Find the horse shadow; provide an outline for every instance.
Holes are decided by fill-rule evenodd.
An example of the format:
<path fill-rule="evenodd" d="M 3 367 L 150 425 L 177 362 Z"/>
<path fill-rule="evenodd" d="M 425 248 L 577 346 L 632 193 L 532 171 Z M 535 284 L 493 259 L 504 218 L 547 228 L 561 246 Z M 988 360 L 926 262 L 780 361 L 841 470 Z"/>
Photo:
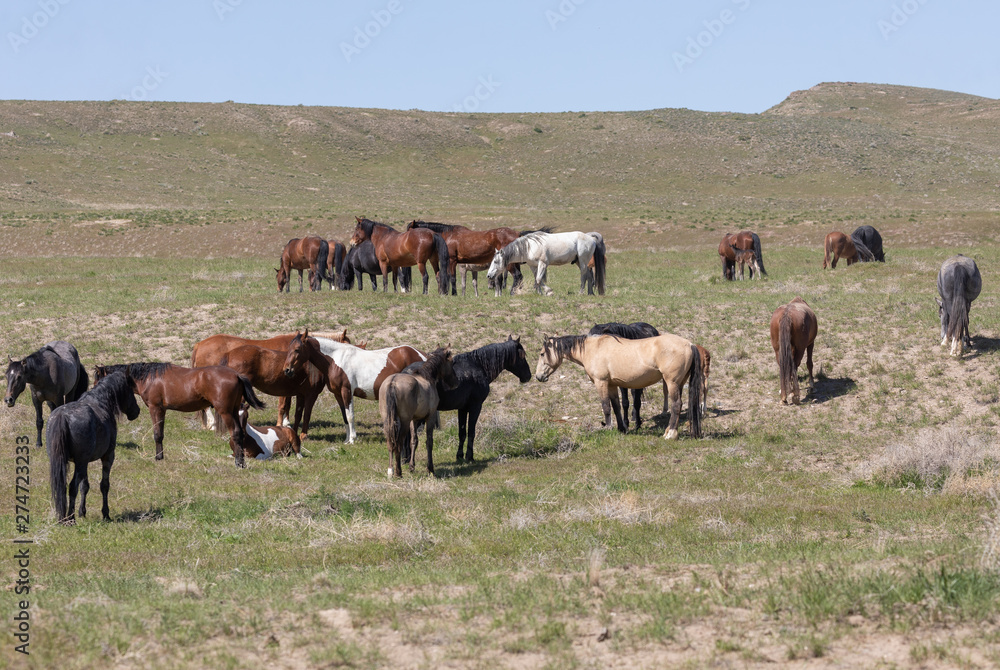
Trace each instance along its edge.
<path fill-rule="evenodd" d="M 117 448 L 121 449 L 125 449 L 133 451 L 141 450 L 141 446 L 137 443 L 131 440 L 124 442 L 118 442 Z"/>
<path fill-rule="evenodd" d="M 968 357 L 971 358 L 976 358 L 984 354 L 1000 350 L 1000 338 L 992 338 L 980 336 L 971 337 L 972 342 Z"/>
<path fill-rule="evenodd" d="M 162 508 L 150 508 L 150 509 L 139 511 L 130 511 L 119 514 L 114 517 L 114 522 L 129 523 L 151 523 L 161 520 L 164 516 Z"/>
<path fill-rule="evenodd" d="M 434 477 L 439 478 L 444 478 L 475 475 L 484 471 L 489 467 L 489 460 L 478 459 L 472 462 L 457 462 L 446 464 L 435 463 L 435 468 Z M 419 457 L 417 467 L 420 468 Z"/>
<path fill-rule="evenodd" d="M 828 378 L 824 377 L 815 379 L 814 387 L 812 391 L 809 395 L 809 399 L 816 404 L 821 404 L 835 398 L 847 395 L 857 389 L 856 381 L 848 377 L 838 378 Z"/>

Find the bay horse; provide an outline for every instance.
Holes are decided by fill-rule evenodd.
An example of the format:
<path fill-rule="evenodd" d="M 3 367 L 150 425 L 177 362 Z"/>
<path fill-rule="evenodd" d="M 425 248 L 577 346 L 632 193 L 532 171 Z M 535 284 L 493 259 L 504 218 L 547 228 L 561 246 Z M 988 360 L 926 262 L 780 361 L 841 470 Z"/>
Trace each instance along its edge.
<path fill-rule="evenodd" d="M 426 426 L 427 467 L 429 473 L 433 474 L 433 432 L 437 422 L 437 413 L 440 399 L 437 390 L 439 380 L 446 389 L 454 388 L 458 382 L 453 367 L 452 355 L 449 347 L 435 349 L 416 373 L 393 373 L 384 380 L 379 401 L 379 408 L 390 457 L 390 470 L 397 477 L 402 477 L 401 456 L 404 446 L 411 443 L 411 424 L 423 420 Z M 412 473 L 415 466 L 415 442 L 410 447 L 409 465 Z"/>
<path fill-rule="evenodd" d="M 870 250 L 875 261 L 885 263 L 882 238 L 878 231 L 873 227 L 869 225 L 865 225 L 859 227 L 852 232 L 851 237 L 855 244 L 861 244 Z"/>
<path fill-rule="evenodd" d="M 348 291 L 352 289 L 356 280 L 359 292 L 363 290 L 363 274 L 369 275 L 373 291 L 377 291 L 377 283 L 376 276 L 381 274 L 381 266 L 376 256 L 374 246 L 369 239 L 360 244 L 350 248 L 347 252 L 337 276 L 337 285 L 340 290 Z M 400 291 L 404 293 L 410 292 L 412 285 L 412 270 L 411 266 L 399 267 L 394 271 Z"/>
<path fill-rule="evenodd" d="M 215 426 L 217 434 L 223 434 L 223 425 L 229 433 L 231 447 L 237 467 L 244 467 L 242 430 L 237 417 L 241 402 L 245 401 L 254 409 L 262 409 L 266 406 L 255 394 L 249 380 L 228 367 L 215 366 L 192 369 L 167 363 L 141 362 L 135 363 L 95 367 L 95 381 L 120 371 L 124 373 L 132 392 L 140 396 L 150 412 L 155 446 L 155 460 L 163 460 L 163 427 L 166 410 L 193 413 L 211 406 L 222 421 Z"/>
<path fill-rule="evenodd" d="M 102 477 L 100 485 L 103 500 L 102 519 L 110 521 L 108 499 L 110 487 L 110 471 L 114 461 L 117 438 L 117 420 L 123 412 L 130 422 L 138 417 L 140 410 L 124 373 L 119 371 L 101 380 L 93 389 L 82 394 L 78 400 L 68 402 L 52 411 L 46 434 L 47 449 L 50 462 L 50 489 L 57 519 L 60 523 L 71 524 L 75 522 L 74 510 L 78 491 L 80 495 L 79 517 L 86 517 L 86 497 L 89 490 L 88 464 L 98 459 L 102 460 Z M 67 506 L 67 472 L 70 461 L 74 463 L 73 477 L 69 485 L 69 498 Z"/>
<path fill-rule="evenodd" d="M 289 455 L 294 452 L 295 434 L 291 428 L 279 425 L 273 426 L 259 427 L 249 424 L 248 405 L 243 403 L 239 412 L 239 419 L 244 436 L 243 447 L 245 456 L 259 460 L 267 460 L 276 455 Z"/>
<path fill-rule="evenodd" d="M 871 261 L 875 259 L 873 253 L 861 242 L 841 232 L 836 231 L 828 234 L 825 239 L 824 244 L 825 253 L 822 268 L 826 269 L 828 265 L 834 270 L 840 257 L 846 259 L 848 267 L 854 263 Z"/>
<path fill-rule="evenodd" d="M 943 262 L 938 274 L 937 285 L 940 297 L 937 301 L 941 324 L 941 346 L 946 346 L 951 339 L 951 355 L 962 356 L 964 344 L 971 347 L 971 338 L 969 334 L 969 313 L 972 303 L 981 292 L 982 282 L 980 273 L 974 259 L 959 254 Z"/>
<path fill-rule="evenodd" d="M 576 261 L 580 270 L 580 295 L 584 292 L 585 285 L 589 295 L 593 295 L 595 283 L 600 296 L 605 294 L 606 251 L 602 236 L 598 233 L 572 232 L 560 233 L 535 232 L 522 236 L 511 242 L 495 253 L 488 271 L 488 277 L 494 281 L 511 263 L 527 263 L 534 273 L 536 291 L 541 294 L 551 295 L 552 291 L 546 284 L 547 269 L 549 265 L 569 264 Z M 595 265 L 593 273 L 587 267 L 592 257 Z"/>
<path fill-rule="evenodd" d="M 343 410 L 346 429 L 345 443 L 353 444 L 357 436 L 354 418 L 354 397 L 378 401 L 381 386 L 385 378 L 402 370 L 412 363 L 427 360 L 425 355 L 409 345 L 404 345 L 374 350 L 363 349 L 347 343 L 341 343 L 317 336 L 316 340 L 323 356 L 329 358 L 333 364 L 329 366 L 327 384 Z M 292 356 L 296 349 L 307 344 L 303 342 L 289 348 L 288 356 Z"/>
<path fill-rule="evenodd" d="M 383 292 L 387 291 L 387 283 L 390 270 L 417 265 L 423 280 L 423 293 L 428 294 L 429 277 L 425 263 L 430 262 L 437 276 L 440 294 L 447 295 L 449 282 L 448 270 L 450 259 L 447 244 L 441 236 L 429 230 L 421 229 L 412 229 L 401 232 L 384 223 L 372 221 L 366 218 L 356 217 L 357 224 L 349 245 L 355 246 L 367 239 L 372 240 L 383 277 Z M 393 282 L 395 288 L 397 280 L 394 273 Z"/>
<path fill-rule="evenodd" d="M 7 385 L 4 401 L 8 407 L 13 407 L 17 399 L 27 386 L 36 415 L 36 447 L 42 447 L 42 431 L 43 427 L 42 404 L 47 403 L 51 412 L 63 404 L 77 400 L 86 391 L 89 384 L 88 374 L 80 361 L 77 351 L 73 345 L 64 341 L 52 341 L 18 362 L 8 356 L 8 367 L 5 374 Z"/>
<path fill-rule="evenodd" d="M 536 369 L 536 379 L 545 383 L 566 358 L 581 365 L 597 389 L 604 414 L 604 424 L 609 430 L 614 428 L 611 422 L 612 409 L 619 432 L 626 432 L 618 399 L 617 388 L 642 388 L 663 381 L 670 404 L 670 421 L 664 439 L 676 439 L 682 405 L 681 392 L 685 382 L 689 387 L 688 419 L 692 437 L 701 437 L 702 407 L 701 399 L 702 381 L 702 368 L 699 349 L 688 340 L 672 334 L 662 334 L 658 336 L 635 340 L 622 339 L 613 335 L 545 337 Z"/>
<path fill-rule="evenodd" d="M 722 260 L 724 280 L 735 280 L 735 267 L 737 262 L 736 253 L 741 250 L 753 252 L 756 267 L 760 275 L 767 276 L 762 259 L 762 249 L 759 237 L 756 233 L 749 231 L 742 231 L 724 235 L 719 245 L 718 252 Z M 751 280 L 753 277 L 753 265 L 751 265 Z"/>
<path fill-rule="evenodd" d="M 770 325 L 771 340 L 779 370 L 781 404 L 787 404 L 790 394 L 792 403 L 798 405 L 800 401 L 800 389 L 797 370 L 805 354 L 809 381 L 809 391 L 813 390 L 814 386 L 812 353 L 818 328 L 815 314 L 800 296 L 788 303 L 778 307 L 773 313 Z"/>
<path fill-rule="evenodd" d="M 484 403 L 489 395 L 491 383 L 505 370 L 515 375 L 522 384 L 531 380 L 532 372 L 519 337 L 509 336 L 505 342 L 487 345 L 453 357 L 453 366 L 457 382 L 454 388 L 448 389 L 439 381 L 437 389 L 439 397 L 438 411 L 458 411 L 458 447 L 456 457 L 457 462 L 464 460 L 471 463 L 474 459 L 474 445 L 477 423 Z M 414 375 L 426 363 L 413 363 L 403 371 Z M 407 444 L 403 452 L 403 461 L 410 461 L 410 450 Z M 415 431 L 412 443 L 417 444 Z M 463 448 L 468 437 L 467 448 Z"/>
<path fill-rule="evenodd" d="M 338 290 L 339 286 L 338 278 L 342 270 L 346 254 L 346 248 L 343 243 L 332 240 L 328 240 L 328 246 L 330 250 L 327 257 L 326 278 L 328 282 L 330 290 Z"/>
<path fill-rule="evenodd" d="M 308 236 L 304 238 L 293 238 L 285 246 L 282 253 L 279 268 L 275 268 L 277 284 L 279 293 L 290 291 L 291 271 L 298 269 L 300 292 L 303 291 L 302 275 L 304 270 L 309 270 L 310 287 L 311 291 L 319 291 L 322 287 L 322 281 L 327 279 L 326 270 L 328 265 L 329 247 L 328 241 L 317 236 Z"/>

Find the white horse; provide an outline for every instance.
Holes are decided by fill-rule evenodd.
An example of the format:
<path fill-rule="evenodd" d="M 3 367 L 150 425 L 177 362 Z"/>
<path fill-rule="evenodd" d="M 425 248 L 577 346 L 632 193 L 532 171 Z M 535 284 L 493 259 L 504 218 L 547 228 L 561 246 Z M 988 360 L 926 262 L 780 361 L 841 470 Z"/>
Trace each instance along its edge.
<path fill-rule="evenodd" d="M 575 262 L 579 265 L 581 278 L 580 293 L 587 287 L 588 294 L 593 295 L 595 282 L 599 294 L 605 294 L 605 273 L 606 257 L 603 237 L 597 232 L 586 233 L 575 231 L 560 233 L 538 232 L 527 234 L 513 241 L 496 252 L 488 270 L 489 279 L 496 281 L 510 263 L 528 263 L 535 275 L 536 291 L 549 296 L 553 291 L 545 284 L 548 266 L 566 264 Z M 593 273 L 588 266 L 592 261 L 594 266 Z"/>

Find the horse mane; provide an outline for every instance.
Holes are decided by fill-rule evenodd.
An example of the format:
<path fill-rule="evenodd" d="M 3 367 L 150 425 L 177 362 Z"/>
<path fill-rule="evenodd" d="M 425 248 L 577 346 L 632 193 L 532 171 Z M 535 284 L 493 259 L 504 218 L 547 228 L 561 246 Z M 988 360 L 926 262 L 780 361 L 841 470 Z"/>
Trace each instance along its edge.
<path fill-rule="evenodd" d="M 551 347 L 561 358 L 571 353 L 585 341 L 588 335 L 568 335 L 568 336 L 550 337 L 547 343 L 551 342 Z"/>
<path fill-rule="evenodd" d="M 519 232 L 519 237 L 523 237 L 527 235 L 538 233 L 543 233 L 550 234 L 555 231 L 555 226 L 545 226 L 535 230 L 523 230 Z"/>
<path fill-rule="evenodd" d="M 418 220 L 414 220 L 409 224 L 408 229 L 415 228 L 421 228 L 430 230 L 437 233 L 445 233 L 462 227 L 456 225 L 433 222 L 429 222 Z"/>
<path fill-rule="evenodd" d="M 372 232 L 373 228 L 377 226 L 383 228 L 397 232 L 396 229 L 389 225 L 381 222 L 374 221 L 364 217 L 362 217 L 357 223 L 362 226 L 363 230 L 370 236 Z"/>
<path fill-rule="evenodd" d="M 529 245 L 539 239 L 539 233 L 543 231 L 530 231 L 520 236 L 500 249 L 501 259 L 504 268 L 511 263 L 510 258 L 516 254 L 521 254 L 526 252 Z"/>
<path fill-rule="evenodd" d="M 92 401 L 87 404 L 97 411 L 103 411 L 117 419 L 121 413 L 121 405 L 124 397 L 132 393 L 124 370 L 118 369 L 99 380 L 92 389 L 86 392 L 80 399 L 88 398 Z M 126 366 L 107 366 L 119 368 Z"/>
<path fill-rule="evenodd" d="M 590 330 L 589 335 L 599 335 L 603 334 L 614 335 L 628 339 L 643 339 L 649 337 L 654 337 L 660 334 L 658 330 L 650 324 L 642 322 L 638 322 L 627 324 L 616 322 L 597 324 Z"/>
<path fill-rule="evenodd" d="M 420 369 L 413 373 L 415 375 L 430 381 L 436 380 L 439 376 L 441 368 L 451 350 L 445 348 L 439 347 L 429 354 Z"/>
<path fill-rule="evenodd" d="M 118 371 L 122 371 L 133 380 L 141 382 L 151 378 L 155 379 L 163 375 L 168 369 L 173 367 L 172 363 L 152 362 L 139 362 L 133 363 L 104 366 L 107 377 Z"/>
<path fill-rule="evenodd" d="M 504 342 L 488 344 L 474 350 L 457 355 L 454 360 L 457 362 L 462 359 L 471 360 L 482 369 L 488 377 L 495 379 L 504 370 L 508 360 L 515 356 L 517 341 L 509 340 Z"/>
<path fill-rule="evenodd" d="M 875 262 L 875 255 L 861 239 L 860 236 L 856 236 L 852 234 L 850 239 L 854 243 L 858 256 L 858 260 L 864 262 Z"/>

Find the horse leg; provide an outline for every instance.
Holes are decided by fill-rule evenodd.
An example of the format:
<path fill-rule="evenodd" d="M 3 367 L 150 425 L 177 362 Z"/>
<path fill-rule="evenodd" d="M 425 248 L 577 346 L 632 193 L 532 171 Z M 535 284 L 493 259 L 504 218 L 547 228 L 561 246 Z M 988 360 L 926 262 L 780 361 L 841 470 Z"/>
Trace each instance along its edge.
<path fill-rule="evenodd" d="M 679 423 L 681 406 L 681 387 L 675 384 L 670 383 L 664 380 L 667 387 L 667 394 L 669 395 L 670 411 L 670 419 L 667 430 L 664 435 L 664 439 L 677 439 L 678 433 L 677 427 Z"/>
<path fill-rule="evenodd" d="M 635 430 L 638 431 L 641 425 L 640 407 L 641 408 L 643 389 L 632 389 L 631 394 L 633 402 L 632 418 L 635 425 Z M 627 403 L 622 413 L 627 413 Z M 621 397 L 625 398 L 627 394 L 623 393 Z"/>
<path fill-rule="evenodd" d="M 629 430 L 629 398 L 628 394 L 629 390 L 621 386 L 619 389 L 621 397 L 622 414 L 626 432 Z"/>
<path fill-rule="evenodd" d="M 300 453 L 301 445 L 301 440 L 306 437 L 304 433 L 302 434 L 299 433 L 299 428 L 302 423 L 302 419 L 305 407 L 304 396 L 302 395 L 297 395 L 295 405 L 295 414 L 292 428 L 295 435 L 295 440 L 292 446 L 296 454 Z"/>
<path fill-rule="evenodd" d="M 81 468 L 79 463 L 75 470 L 75 476 L 80 473 L 80 497 L 79 518 L 86 518 L 86 499 L 89 488 L 88 465 L 84 462 Z"/>
<path fill-rule="evenodd" d="M 544 261 L 540 261 L 535 269 L 535 289 L 538 294 L 545 295 L 545 291 L 549 288 L 545 284 L 546 275 L 547 273 L 547 266 Z"/>
<path fill-rule="evenodd" d="M 163 460 L 163 446 L 164 422 L 165 410 L 163 407 L 153 404 L 149 409 L 152 424 L 155 447 L 155 460 Z"/>
<path fill-rule="evenodd" d="M 298 275 L 300 288 L 300 293 L 303 292 L 303 270 L 299 269 L 298 271 Z"/>
<path fill-rule="evenodd" d="M 356 437 L 354 418 L 354 400 L 353 395 L 349 395 L 350 399 L 345 408 L 346 420 L 346 426 L 347 424 L 345 443 L 348 444 L 353 444 Z M 347 393 L 351 393 L 350 388 Z"/>
<path fill-rule="evenodd" d="M 291 427 L 291 423 L 289 419 L 292 398 L 289 396 L 279 397 L 278 408 L 278 416 L 277 425 L 285 427 Z"/>
<path fill-rule="evenodd" d="M 423 293 L 424 295 L 428 294 L 429 275 L 427 271 L 425 262 L 419 262 L 418 266 L 423 282 Z"/>
<path fill-rule="evenodd" d="M 463 449 L 467 434 L 468 416 L 469 412 L 465 409 L 458 409 L 458 449 L 456 455 L 456 462 L 459 463 L 463 460 L 464 454 L 464 449 Z M 469 460 L 471 460 L 471 442 L 470 444 L 469 453 L 470 457 Z"/>
<path fill-rule="evenodd" d="M 238 417 L 235 412 L 229 412 L 222 408 L 217 408 L 217 412 L 230 434 L 230 445 L 234 459 L 234 463 L 237 468 L 242 468 L 246 467 L 245 463 L 244 452 L 245 435 Z"/>
<path fill-rule="evenodd" d="M 472 275 L 473 275 L 472 279 L 475 295 L 478 299 L 478 272 L 473 271 Z M 463 297 L 464 295 L 464 276 L 463 278 Z"/>
<path fill-rule="evenodd" d="M 615 416 L 618 432 L 627 433 L 627 425 L 623 419 L 621 407 L 619 399 L 619 392 L 617 387 L 609 387 L 608 392 L 608 397 Z"/>
<path fill-rule="evenodd" d="M 102 477 L 100 485 L 100 489 L 102 496 L 102 516 L 104 520 L 110 521 L 108 498 L 110 487 L 110 471 L 115 458 L 115 451 L 111 448 L 102 458 Z"/>
<path fill-rule="evenodd" d="M 468 413 L 468 423 L 467 440 L 465 460 L 470 463 L 474 461 L 474 457 L 473 448 L 478 420 L 483 406 L 481 404 L 472 408 Z"/>
<path fill-rule="evenodd" d="M 409 423 L 409 435 L 408 454 L 404 454 L 403 460 L 408 463 L 410 472 L 413 473 L 415 470 L 415 456 L 419 445 L 418 432 L 421 427 L 421 422 L 414 420 Z"/>
<path fill-rule="evenodd" d="M 301 436 L 301 440 L 307 439 L 307 435 L 311 418 L 311 413 L 319 394 L 317 393 L 316 395 L 306 399 L 304 411 L 302 432 Z M 297 458 L 302 458 L 300 450 L 295 451 Z"/>
<path fill-rule="evenodd" d="M 427 471 L 432 474 L 434 473 L 432 450 L 433 452 L 433 437 L 434 427 L 437 422 L 437 415 L 436 411 L 433 415 L 428 417 L 426 423 L 426 440 L 427 460 Z"/>
<path fill-rule="evenodd" d="M 36 441 L 36 447 L 42 447 L 42 436 L 43 420 L 42 411 L 43 411 L 41 398 L 32 393 L 32 402 L 34 406 L 36 415 L 36 430 L 37 434 Z"/>
<path fill-rule="evenodd" d="M 69 484 L 67 515 L 65 519 L 60 520 L 61 523 L 70 524 L 75 523 L 75 511 L 76 501 L 82 470 L 86 467 L 86 463 L 82 464 L 74 460 L 74 474 Z"/>
<path fill-rule="evenodd" d="M 814 392 L 814 385 L 815 387 L 813 372 L 813 363 L 812 356 L 814 343 L 810 343 L 807 348 L 807 367 L 809 378 L 809 390 L 810 394 Z"/>
<path fill-rule="evenodd" d="M 513 266 L 511 291 L 510 289 L 510 295 L 513 295 L 516 289 L 520 288 L 524 282 L 523 275 L 520 269 L 520 263 L 518 263 Z"/>
<path fill-rule="evenodd" d="M 456 296 L 457 294 L 457 255 L 449 260 L 448 274 L 450 278 L 451 288 L 451 295 Z M 464 276 L 463 281 L 464 283 Z"/>

